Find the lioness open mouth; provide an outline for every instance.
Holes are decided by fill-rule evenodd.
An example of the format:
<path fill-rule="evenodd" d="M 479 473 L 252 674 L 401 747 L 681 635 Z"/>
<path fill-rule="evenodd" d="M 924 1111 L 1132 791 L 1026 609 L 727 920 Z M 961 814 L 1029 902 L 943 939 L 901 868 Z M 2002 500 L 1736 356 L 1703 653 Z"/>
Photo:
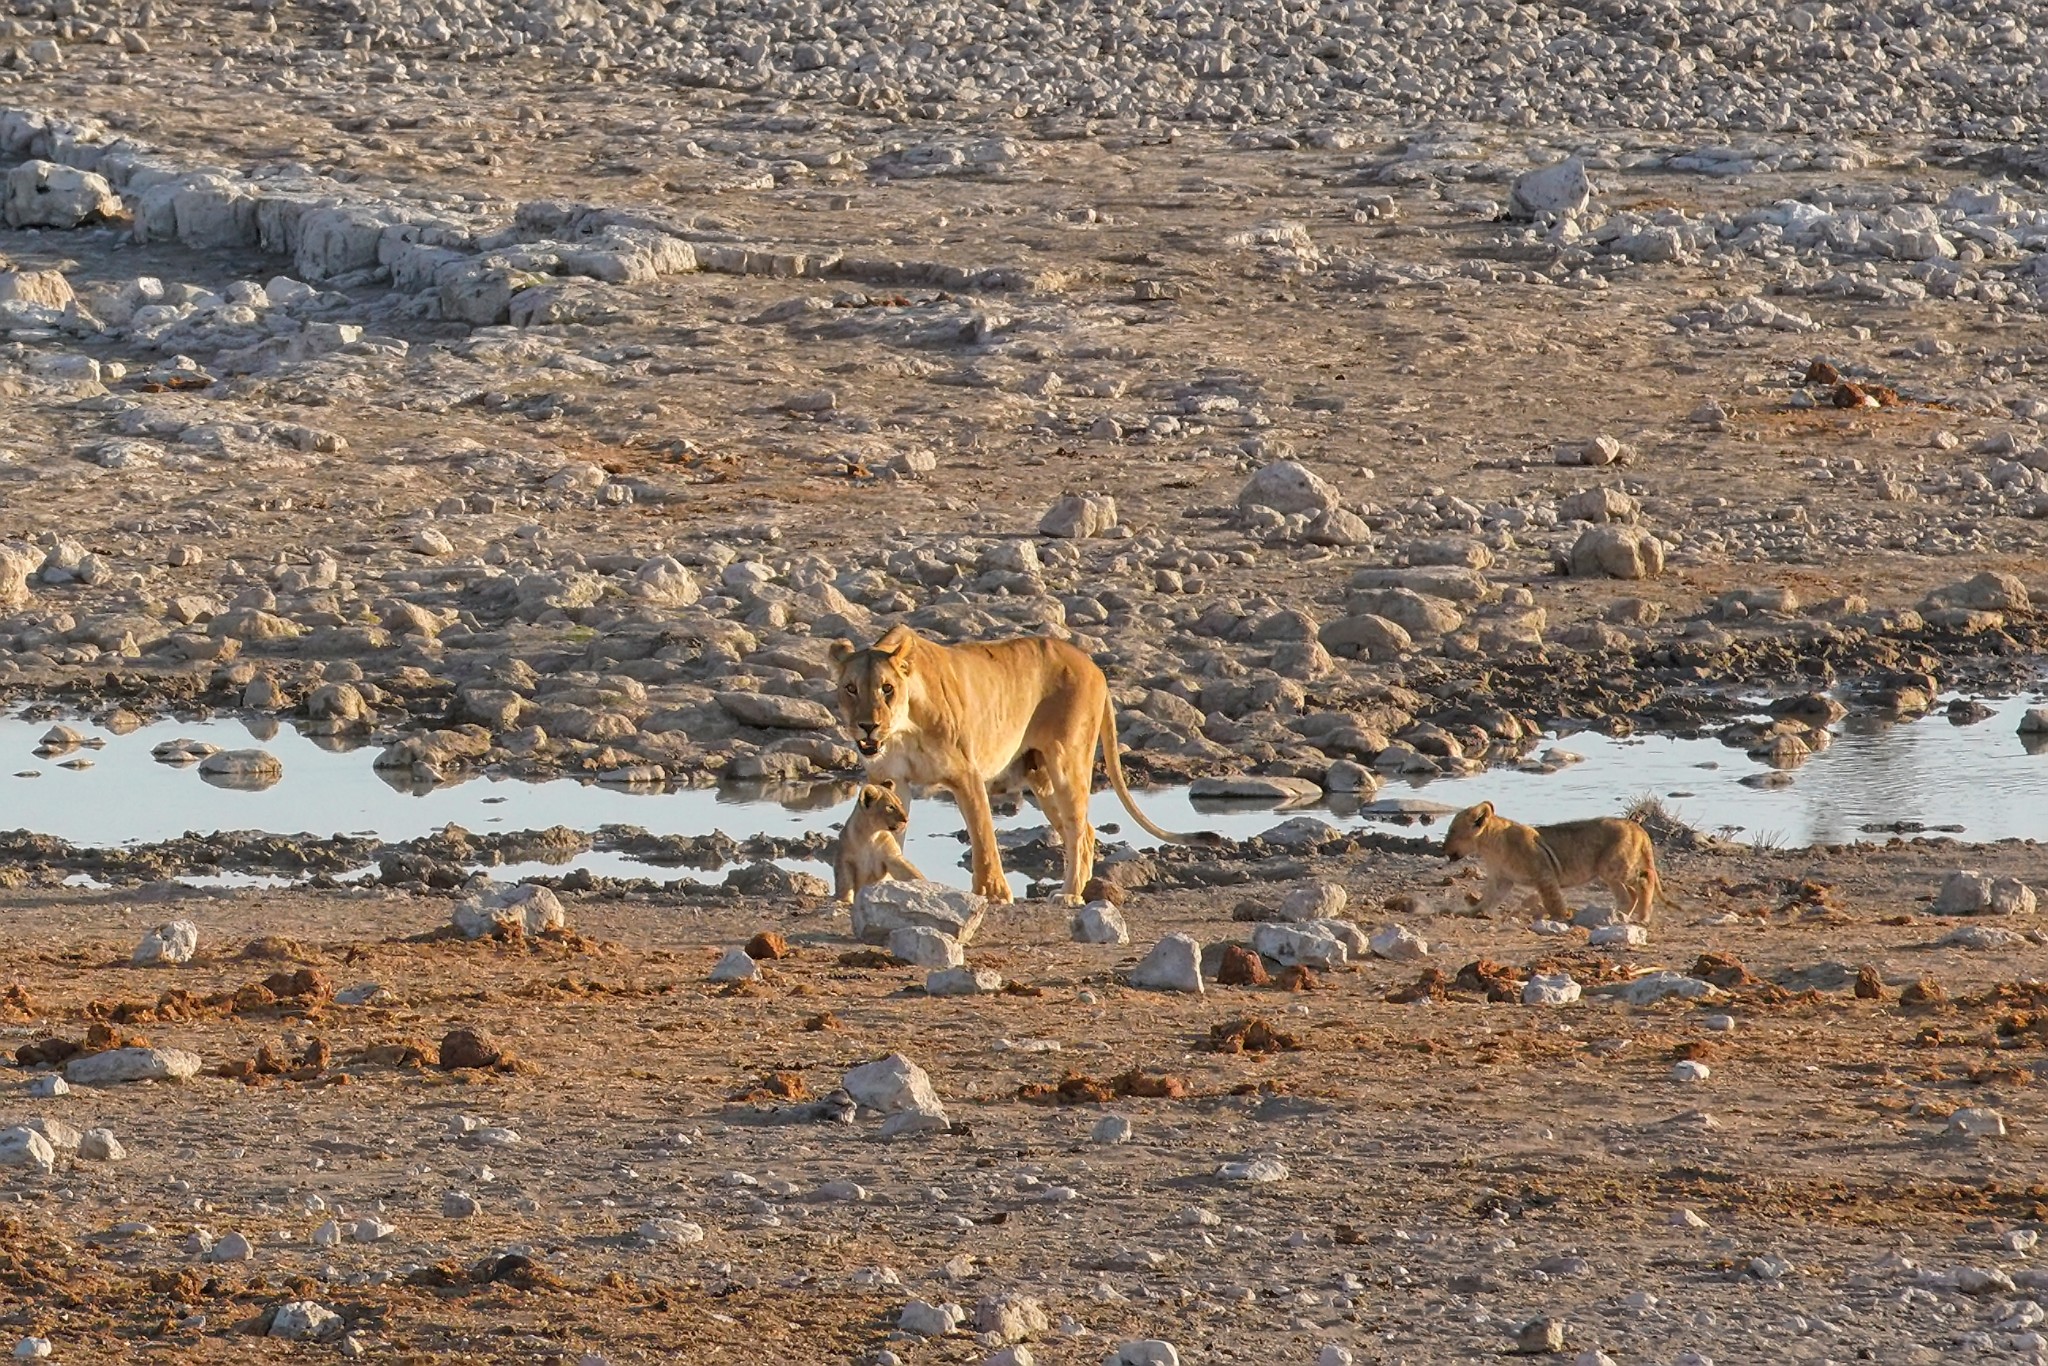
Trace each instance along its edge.
<path fill-rule="evenodd" d="M 856 742 L 857 749 L 864 756 L 872 757 L 878 753 L 880 746 L 875 741 L 864 739 Z"/>

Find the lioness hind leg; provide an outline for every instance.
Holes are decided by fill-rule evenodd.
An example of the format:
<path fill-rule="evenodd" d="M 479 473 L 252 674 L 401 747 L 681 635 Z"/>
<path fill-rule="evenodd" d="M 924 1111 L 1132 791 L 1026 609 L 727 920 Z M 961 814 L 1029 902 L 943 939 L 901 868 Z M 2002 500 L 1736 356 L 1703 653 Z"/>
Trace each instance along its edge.
<path fill-rule="evenodd" d="M 1082 902 L 1082 890 L 1092 877 L 1098 843 L 1088 816 L 1088 804 L 1093 774 L 1093 747 L 1083 753 L 1079 763 L 1061 766 L 1064 772 L 1045 765 L 1034 773 L 1035 791 L 1060 839 L 1065 857 L 1063 899 L 1072 906 Z"/>

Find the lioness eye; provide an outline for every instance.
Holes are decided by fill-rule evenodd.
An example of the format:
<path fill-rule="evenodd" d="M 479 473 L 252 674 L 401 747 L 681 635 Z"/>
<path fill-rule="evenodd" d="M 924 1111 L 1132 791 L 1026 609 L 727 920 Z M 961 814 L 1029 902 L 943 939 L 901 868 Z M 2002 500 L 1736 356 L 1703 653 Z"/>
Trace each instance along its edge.
<path fill-rule="evenodd" d="M 858 692 L 858 685 L 851 683 L 845 685 L 844 691 L 850 696 L 857 696 Z"/>
<path fill-rule="evenodd" d="M 893 699 L 895 691 L 894 687 L 889 685 L 884 685 L 881 692 L 886 700 Z"/>

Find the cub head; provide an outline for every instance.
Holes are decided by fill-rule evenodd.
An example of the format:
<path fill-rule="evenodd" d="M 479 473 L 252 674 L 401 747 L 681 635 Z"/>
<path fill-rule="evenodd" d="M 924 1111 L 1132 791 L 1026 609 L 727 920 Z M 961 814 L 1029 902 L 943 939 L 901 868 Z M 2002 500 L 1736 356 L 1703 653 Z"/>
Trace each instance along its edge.
<path fill-rule="evenodd" d="M 832 643 L 828 654 L 836 672 L 836 700 L 839 713 L 859 752 L 868 758 L 877 755 L 890 741 L 910 727 L 909 696 L 912 677 L 911 632 L 900 626 L 893 628 L 870 648 L 858 650 L 847 640 Z"/>
<path fill-rule="evenodd" d="M 1495 820 L 1494 808 L 1490 802 L 1472 806 L 1458 812 L 1451 821 L 1444 840 L 1444 853 L 1453 863 L 1478 852 L 1478 840 L 1489 824 Z"/>
<path fill-rule="evenodd" d="M 898 834 L 907 828 L 907 809 L 891 781 L 863 785 L 858 801 L 863 815 L 874 827 Z"/>

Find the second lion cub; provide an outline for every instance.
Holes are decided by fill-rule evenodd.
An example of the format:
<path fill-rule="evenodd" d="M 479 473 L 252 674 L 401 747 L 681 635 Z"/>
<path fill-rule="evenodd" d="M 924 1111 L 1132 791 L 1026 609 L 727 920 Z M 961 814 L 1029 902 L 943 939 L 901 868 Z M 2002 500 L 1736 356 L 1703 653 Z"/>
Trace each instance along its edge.
<path fill-rule="evenodd" d="M 834 862 L 834 897 L 841 902 L 850 902 L 862 887 L 887 879 L 922 880 L 923 874 L 904 856 L 897 836 L 907 828 L 907 809 L 891 782 L 863 784 L 854 809 L 842 829 Z"/>
<path fill-rule="evenodd" d="M 1533 827 L 1499 817 L 1491 803 L 1482 803 L 1460 811 L 1453 819 L 1445 837 L 1445 855 L 1454 862 L 1470 855 L 1483 865 L 1488 876 L 1476 911 L 1489 912 L 1516 885 L 1536 890 L 1549 917 L 1567 921 L 1571 915 L 1560 890 L 1599 881 L 1613 895 L 1616 911 L 1635 923 L 1648 923 L 1654 902 L 1676 905 L 1663 895 L 1649 835 L 1634 821 L 1621 818 L 1598 818 Z"/>

